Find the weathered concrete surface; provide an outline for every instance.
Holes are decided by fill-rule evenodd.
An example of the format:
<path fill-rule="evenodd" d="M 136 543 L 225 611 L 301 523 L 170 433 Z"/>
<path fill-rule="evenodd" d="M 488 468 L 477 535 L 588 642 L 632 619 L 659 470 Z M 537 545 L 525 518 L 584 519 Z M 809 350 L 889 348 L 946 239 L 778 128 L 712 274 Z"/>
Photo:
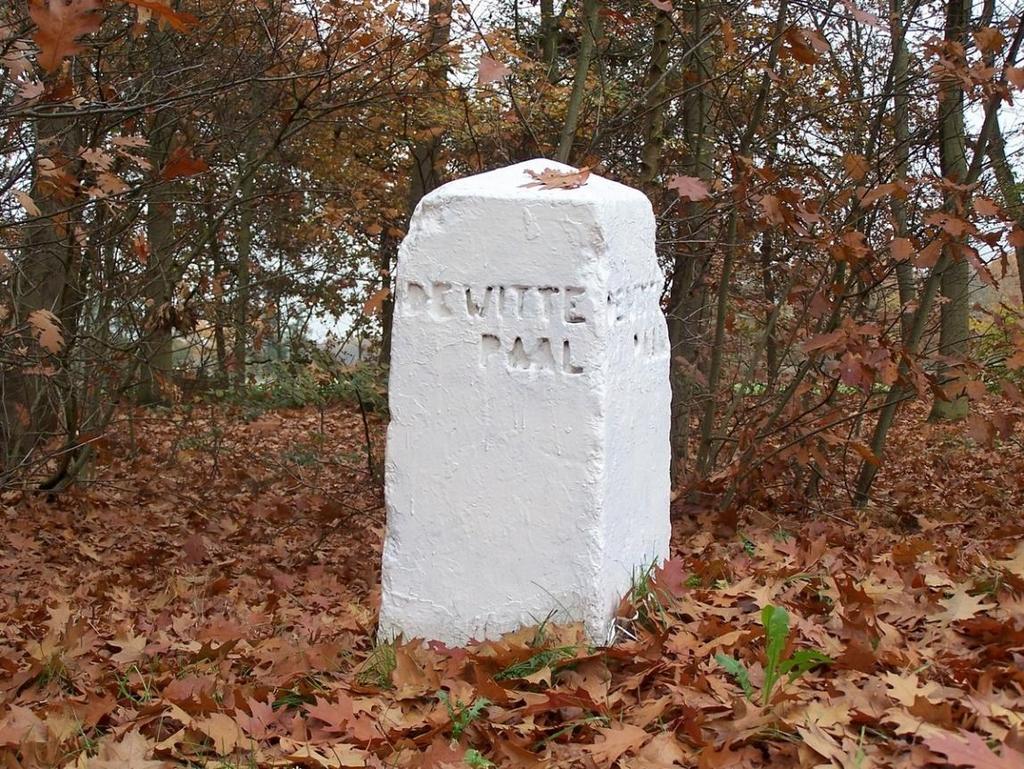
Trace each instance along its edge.
<path fill-rule="evenodd" d="M 667 556 L 669 532 L 669 392 L 667 332 L 659 306 L 662 278 L 654 252 L 654 221 L 649 201 L 638 191 L 592 175 L 585 186 L 574 190 L 529 188 L 525 169 L 567 168 L 551 161 L 536 160 L 449 183 L 422 199 L 398 255 L 386 475 L 388 525 L 383 560 L 380 636 L 426 637 L 454 646 L 546 620 L 584 622 L 589 638 L 602 643 L 612 635 L 614 608 L 636 572 Z"/>

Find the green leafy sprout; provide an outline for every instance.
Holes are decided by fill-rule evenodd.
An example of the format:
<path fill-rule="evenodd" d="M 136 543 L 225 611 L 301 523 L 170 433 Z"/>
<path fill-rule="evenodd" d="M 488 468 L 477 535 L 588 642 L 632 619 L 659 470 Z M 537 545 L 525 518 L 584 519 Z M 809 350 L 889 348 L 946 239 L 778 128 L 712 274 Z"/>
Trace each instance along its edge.
<path fill-rule="evenodd" d="M 486 698 L 478 698 L 468 705 L 457 699 L 453 704 L 447 692 L 442 690 L 437 693 L 437 697 L 445 706 L 452 725 L 451 734 L 452 740 L 457 741 L 473 721 L 479 718 L 485 708 L 491 704 Z"/>
<path fill-rule="evenodd" d="M 789 636 L 789 615 L 783 607 L 764 606 L 761 617 L 766 639 L 764 677 L 760 700 L 762 706 L 767 706 L 778 682 L 784 677 L 791 683 L 803 674 L 820 665 L 826 665 L 832 662 L 831 658 L 818 650 L 810 649 L 799 649 L 786 659 L 781 658 Z M 742 689 L 747 699 L 753 702 L 756 694 L 747 669 L 742 662 L 724 653 L 717 653 L 715 658 L 719 665 L 731 675 Z"/>

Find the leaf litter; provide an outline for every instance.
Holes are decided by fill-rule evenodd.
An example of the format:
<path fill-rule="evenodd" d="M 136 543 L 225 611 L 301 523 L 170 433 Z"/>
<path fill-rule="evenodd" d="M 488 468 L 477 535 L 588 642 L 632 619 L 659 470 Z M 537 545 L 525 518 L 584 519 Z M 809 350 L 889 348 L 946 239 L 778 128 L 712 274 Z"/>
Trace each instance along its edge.
<path fill-rule="evenodd" d="M 382 518 L 380 489 L 366 471 L 361 413 L 345 406 L 248 416 L 199 406 L 165 413 L 141 412 L 96 443 L 100 466 L 84 486 L 54 499 L 7 491 L 4 496 L 0 658 L 0 762 L 5 767 L 137 768 L 178 766 L 337 767 L 740 767 L 917 767 L 946 765 L 1019 769 L 1024 765 L 1024 556 L 1019 515 L 978 502 L 973 516 L 947 513 L 940 478 L 921 468 L 923 456 L 948 469 L 974 450 L 915 427 L 898 438 L 907 450 L 889 471 L 887 493 L 899 502 L 864 516 L 771 515 L 749 509 L 729 524 L 710 514 L 688 513 L 677 521 L 671 561 L 642 577 L 620 608 L 621 641 L 609 648 L 590 648 L 578 628 L 546 624 L 458 650 L 410 639 L 379 646 L 373 640 Z M 899 491 L 908 478 L 929 479 L 934 516 L 912 511 L 926 502 L 921 492 Z M 373 450 L 378 456 L 383 427 L 372 417 Z M 945 475 L 959 495 L 970 480 Z"/>

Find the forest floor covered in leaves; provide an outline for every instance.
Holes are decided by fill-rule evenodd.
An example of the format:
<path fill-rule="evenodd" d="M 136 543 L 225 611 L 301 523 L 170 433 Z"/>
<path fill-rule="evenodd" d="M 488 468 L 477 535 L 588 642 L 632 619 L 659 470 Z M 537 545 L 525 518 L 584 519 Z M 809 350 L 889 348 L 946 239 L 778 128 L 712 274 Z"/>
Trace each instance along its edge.
<path fill-rule="evenodd" d="M 0 562 L 0 767 L 154 768 L 159 766 L 462 767 L 742 767 L 837 766 L 850 769 L 936 765 L 1024 768 L 1024 460 L 1020 446 L 979 448 L 959 428 L 927 425 L 913 412 L 897 427 L 879 483 L 878 503 L 861 513 L 840 502 L 793 514 L 748 510 L 727 524 L 709 516 L 679 515 L 672 560 L 640 585 L 623 609 L 623 641 L 608 649 L 587 648 L 574 628 L 543 627 L 461 650 L 419 645 L 373 646 L 383 511 L 378 483 L 382 425 L 347 407 L 268 412 L 247 420 L 212 406 L 181 410 L 138 412 L 97 445 L 98 465 L 84 484 L 54 499 L 8 491 L 0 500 L 3 522 Z"/>

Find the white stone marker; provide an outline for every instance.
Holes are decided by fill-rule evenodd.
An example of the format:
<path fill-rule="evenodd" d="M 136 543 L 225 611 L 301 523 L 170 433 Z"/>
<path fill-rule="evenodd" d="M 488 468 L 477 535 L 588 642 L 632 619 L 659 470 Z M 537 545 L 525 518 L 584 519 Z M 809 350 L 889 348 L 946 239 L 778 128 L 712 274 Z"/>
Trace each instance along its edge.
<path fill-rule="evenodd" d="M 451 182 L 427 195 L 418 206 L 398 256 L 386 470 L 387 530 L 383 559 L 380 637 L 422 637 L 457 646 L 544 621 L 582 621 L 592 642 L 606 643 L 614 632 L 614 610 L 636 574 L 667 556 L 669 535 L 669 361 L 666 325 L 658 304 L 663 278 L 654 253 L 654 216 L 647 198 L 637 190 L 591 175 L 585 186 L 570 190 L 523 186 L 534 180 L 524 171 L 573 170 L 549 160 L 536 160 Z"/>

